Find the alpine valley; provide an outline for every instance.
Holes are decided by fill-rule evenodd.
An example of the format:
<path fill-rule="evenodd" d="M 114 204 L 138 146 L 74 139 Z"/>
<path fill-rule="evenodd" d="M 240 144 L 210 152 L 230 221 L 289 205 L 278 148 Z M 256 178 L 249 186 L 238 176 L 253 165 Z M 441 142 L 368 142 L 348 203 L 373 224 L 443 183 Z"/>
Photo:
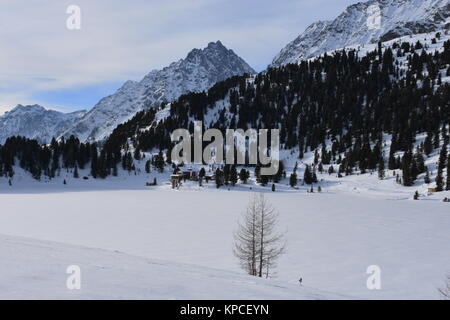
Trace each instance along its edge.
<path fill-rule="evenodd" d="M 0 272 L 1 297 L 29 298 L 198 299 L 439 299 L 445 296 L 446 278 L 450 269 L 450 206 L 450 6 L 447 0 L 371 0 L 350 6 L 334 20 L 314 23 L 278 54 L 266 70 L 258 73 L 219 41 L 191 51 L 186 58 L 151 72 L 140 81 L 128 81 L 115 93 L 100 100 L 91 110 L 64 114 L 37 106 L 18 106 L 0 118 L 0 255 L 6 266 Z M 278 129 L 280 134 L 280 165 L 275 175 L 261 175 L 262 164 L 236 165 L 220 163 L 173 163 L 171 132 L 182 127 L 194 134 L 194 121 L 201 121 L 205 129 L 217 129 L 224 134 L 227 129 Z M 287 244 L 276 265 L 266 262 L 265 280 L 255 276 L 237 258 L 233 239 L 251 194 L 264 194 L 279 214 L 277 225 Z M 76 262 L 84 269 L 86 285 L 80 292 L 69 291 L 61 284 L 59 271 Z M 381 285 L 369 291 L 373 267 L 381 272 Z"/>

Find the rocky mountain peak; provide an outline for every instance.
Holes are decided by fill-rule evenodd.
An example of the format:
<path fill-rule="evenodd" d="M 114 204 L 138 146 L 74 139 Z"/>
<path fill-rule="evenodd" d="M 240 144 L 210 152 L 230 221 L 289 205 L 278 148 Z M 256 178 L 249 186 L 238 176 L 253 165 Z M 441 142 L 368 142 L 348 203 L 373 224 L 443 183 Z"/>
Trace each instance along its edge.
<path fill-rule="evenodd" d="M 387 41 L 401 36 L 432 32 L 444 29 L 449 27 L 450 5 L 447 0 L 370 0 L 364 2 L 360 2 L 350 6 L 333 21 L 321 21 L 313 23 L 300 35 L 285 47 L 274 59 L 271 66 L 276 67 L 290 63 L 295 63 L 303 59 L 308 59 L 319 55 L 325 52 L 354 45 L 362 45 L 382 41 Z"/>
<path fill-rule="evenodd" d="M 101 100 L 81 119 L 71 128 L 65 132 L 64 136 L 74 135 L 84 141 L 89 140 L 101 140 L 105 138 L 120 124 L 130 119 L 139 111 L 159 105 L 163 102 L 174 101 L 183 94 L 190 92 L 200 92 L 208 89 L 216 83 L 232 76 L 255 72 L 246 62 L 231 50 L 227 49 L 220 41 L 210 42 L 204 49 L 194 49 L 189 52 L 185 59 L 181 59 L 160 70 L 154 70 L 150 72 L 140 81 L 128 81 L 115 93 Z"/>

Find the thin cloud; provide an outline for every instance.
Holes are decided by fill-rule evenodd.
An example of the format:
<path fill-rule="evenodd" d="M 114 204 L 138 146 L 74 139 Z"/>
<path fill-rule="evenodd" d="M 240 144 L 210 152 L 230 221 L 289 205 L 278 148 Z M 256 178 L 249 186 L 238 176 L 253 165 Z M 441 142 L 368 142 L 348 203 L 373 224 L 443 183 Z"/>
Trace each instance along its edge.
<path fill-rule="evenodd" d="M 10 107 L 16 104 L 30 102 L 41 93 L 56 90 L 75 90 L 89 86 L 99 86 L 103 83 L 120 82 L 130 79 L 138 80 L 151 70 L 161 68 L 185 56 L 194 47 L 201 48 L 211 41 L 221 40 L 226 46 L 232 49 L 257 70 L 263 70 L 279 50 L 301 32 L 309 24 L 315 20 L 334 17 L 353 0 L 286 1 L 280 2 L 250 0 L 246 1 L 190 0 L 155 1 L 81 0 L 74 1 L 34 0 L 2 0 L 0 7 L 0 76 L 0 105 Z M 72 4 L 80 5 L 82 17 L 81 30 L 71 31 L 66 28 L 66 8 Z M 47 101 L 35 101 L 43 104 Z M 89 105 L 82 108 L 93 107 Z"/>

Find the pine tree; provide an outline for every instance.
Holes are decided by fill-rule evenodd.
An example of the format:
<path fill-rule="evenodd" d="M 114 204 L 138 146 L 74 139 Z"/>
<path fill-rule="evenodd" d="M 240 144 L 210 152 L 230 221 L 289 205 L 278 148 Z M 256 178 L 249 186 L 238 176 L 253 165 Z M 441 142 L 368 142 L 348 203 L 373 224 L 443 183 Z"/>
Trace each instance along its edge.
<path fill-rule="evenodd" d="M 255 177 L 257 182 L 260 183 L 261 181 L 261 173 L 260 175 L 261 167 L 259 163 L 258 163 L 255 168 L 254 173 Z"/>
<path fill-rule="evenodd" d="M 145 164 L 145 171 L 148 175 L 151 171 L 151 160 L 147 160 Z"/>
<path fill-rule="evenodd" d="M 293 173 L 295 173 L 296 175 L 298 167 L 298 163 L 296 161 L 294 168 L 293 169 Z"/>
<path fill-rule="evenodd" d="M 316 148 L 314 155 L 314 164 L 317 165 L 319 161 L 319 154 L 317 149 Z"/>
<path fill-rule="evenodd" d="M 438 166 L 438 170 L 439 170 L 443 171 L 445 169 L 447 160 L 447 146 L 444 144 L 441 150 L 439 158 Z"/>
<path fill-rule="evenodd" d="M 98 156 L 96 147 L 93 147 L 91 151 L 91 174 L 93 178 L 96 178 L 98 174 L 98 165 L 97 160 L 98 162 Z"/>
<path fill-rule="evenodd" d="M 428 156 L 432 153 L 433 149 L 433 147 L 432 138 L 430 134 L 428 134 L 425 140 L 424 145 L 424 151 L 427 156 Z"/>
<path fill-rule="evenodd" d="M 230 176 L 231 172 L 230 165 L 225 165 L 224 168 L 223 172 L 224 182 L 225 185 L 229 185 L 230 180 Z"/>
<path fill-rule="evenodd" d="M 206 173 L 204 168 L 202 167 L 199 172 L 199 178 L 203 179 L 205 177 Z"/>
<path fill-rule="evenodd" d="M 436 191 L 439 192 L 443 191 L 444 189 L 444 184 L 442 175 L 442 171 L 440 170 L 438 170 L 438 173 L 436 179 Z"/>
<path fill-rule="evenodd" d="M 414 180 L 413 176 L 411 172 L 411 168 L 412 156 L 410 151 L 406 151 L 403 156 L 402 161 L 403 182 L 404 187 L 405 186 L 411 186 L 414 184 Z"/>
<path fill-rule="evenodd" d="M 223 185 L 224 178 L 223 175 L 223 171 L 218 168 L 215 173 L 215 177 L 216 187 L 219 188 Z"/>
<path fill-rule="evenodd" d="M 436 191 L 440 192 L 445 190 L 444 189 L 444 183 L 443 176 L 444 168 L 446 167 L 447 157 L 447 148 L 445 144 L 444 144 L 441 150 L 438 165 L 438 171 L 436 179 Z"/>
<path fill-rule="evenodd" d="M 424 178 L 424 182 L 427 184 L 431 183 L 430 175 L 429 174 L 429 170 L 427 166 L 425 170 L 426 173 Z"/>
<path fill-rule="evenodd" d="M 236 167 L 233 165 L 231 166 L 230 177 L 230 181 L 233 187 L 234 186 L 235 186 L 237 182 L 238 178 Z"/>
<path fill-rule="evenodd" d="M 8 170 L 8 176 L 9 178 L 13 178 L 15 174 L 15 172 L 12 166 L 10 166 Z"/>
<path fill-rule="evenodd" d="M 275 192 L 276 189 L 275 184 L 272 184 L 271 190 L 273 191 L 271 192 Z"/>
<path fill-rule="evenodd" d="M 161 150 L 155 158 L 155 165 L 159 173 L 160 171 L 160 173 L 164 172 L 164 168 L 165 164 L 164 157 L 162 152 Z"/>
<path fill-rule="evenodd" d="M 128 152 L 126 156 L 126 166 L 128 171 L 132 171 L 134 167 L 134 164 L 133 159 L 131 153 L 132 152 Z"/>
<path fill-rule="evenodd" d="M 136 148 L 134 154 L 134 159 L 139 161 L 140 159 L 141 161 L 141 153 L 139 149 L 140 148 Z"/>
<path fill-rule="evenodd" d="M 296 173 L 292 173 L 290 176 L 289 183 L 292 188 L 296 187 L 298 182 L 297 178 L 297 174 Z"/>
<path fill-rule="evenodd" d="M 383 157 L 380 157 L 379 163 L 378 166 L 378 176 L 380 180 L 383 180 L 385 177 L 385 168 L 384 161 Z"/>
<path fill-rule="evenodd" d="M 328 174 L 330 175 L 334 173 L 334 167 L 331 165 L 328 170 Z"/>
<path fill-rule="evenodd" d="M 77 179 L 79 178 L 78 167 L 76 164 L 74 169 L 73 176 L 73 177 Z"/>
<path fill-rule="evenodd" d="M 305 184 L 309 184 L 309 185 L 313 183 L 313 178 L 309 165 L 306 165 L 304 173 L 304 177 L 303 180 Z"/>
<path fill-rule="evenodd" d="M 313 183 L 317 183 L 318 181 L 318 180 L 315 170 L 314 170 L 312 174 L 312 181 Z"/>
<path fill-rule="evenodd" d="M 411 180 L 414 181 L 416 180 L 419 173 L 420 173 L 418 167 L 417 163 L 414 157 L 413 156 L 411 163 L 410 173 L 411 175 Z"/>
<path fill-rule="evenodd" d="M 246 169 L 242 168 L 240 171 L 239 175 L 239 179 L 243 182 L 242 183 L 246 184 L 248 180 L 249 176 L 248 178 L 248 171 Z"/>
<path fill-rule="evenodd" d="M 449 154 L 447 161 L 447 168 L 446 172 L 447 170 L 446 186 L 446 190 L 449 191 L 450 189 L 450 156 Z"/>
<path fill-rule="evenodd" d="M 397 162 L 395 157 L 395 153 L 394 152 L 390 152 L 388 163 L 388 166 L 389 170 L 394 170 L 398 169 Z"/>
<path fill-rule="evenodd" d="M 269 180 L 267 175 L 261 175 L 260 182 L 262 186 L 266 186 L 268 184 Z"/>

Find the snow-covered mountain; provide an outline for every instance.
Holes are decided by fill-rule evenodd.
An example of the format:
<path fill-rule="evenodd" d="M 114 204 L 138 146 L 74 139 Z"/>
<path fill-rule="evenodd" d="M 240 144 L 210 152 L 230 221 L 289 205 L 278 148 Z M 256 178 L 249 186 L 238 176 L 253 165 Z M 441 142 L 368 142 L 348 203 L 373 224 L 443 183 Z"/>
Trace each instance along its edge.
<path fill-rule="evenodd" d="M 161 70 L 153 70 L 139 82 L 133 81 L 128 81 L 115 93 L 101 100 L 82 118 L 71 128 L 65 132 L 64 136 L 76 135 L 81 141 L 89 140 L 101 140 L 108 136 L 118 125 L 128 120 L 141 110 L 158 105 L 164 101 L 171 101 L 188 92 L 197 92 L 206 90 L 216 83 L 232 76 L 255 72 L 248 64 L 231 50 L 227 49 L 221 42 L 210 42 L 205 49 L 193 49 L 185 58 L 171 64 Z"/>
<path fill-rule="evenodd" d="M 326 52 L 347 46 L 368 44 L 380 41 L 386 41 L 403 36 L 422 33 L 432 32 L 450 27 L 450 5 L 448 0 L 370 0 L 349 6 L 346 10 L 333 21 L 320 21 L 312 24 L 298 37 L 284 48 L 274 59 L 271 66 L 276 67 L 290 63 L 294 63 L 302 59 L 308 59 Z"/>
<path fill-rule="evenodd" d="M 64 113 L 53 110 L 49 110 L 39 105 L 30 105 L 24 106 L 19 104 L 15 108 L 1 116 L 0 117 L 0 144 L 3 144 L 8 137 L 20 135 L 29 138 L 35 139 L 42 143 L 48 143 L 52 138 L 60 135 L 73 125 L 78 120 L 85 115 L 86 111 L 78 111 L 70 113 Z"/>

